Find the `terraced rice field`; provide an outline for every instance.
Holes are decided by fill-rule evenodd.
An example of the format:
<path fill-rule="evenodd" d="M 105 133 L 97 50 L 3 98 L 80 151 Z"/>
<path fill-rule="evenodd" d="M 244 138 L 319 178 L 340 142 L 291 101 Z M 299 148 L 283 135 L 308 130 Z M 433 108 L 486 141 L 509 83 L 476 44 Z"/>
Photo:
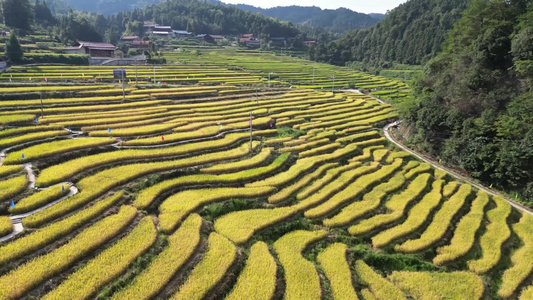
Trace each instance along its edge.
<path fill-rule="evenodd" d="M 324 89 L 330 83 L 316 70 L 314 80 L 322 86 L 312 86 L 312 64 L 278 58 L 274 65 L 275 55 L 251 56 L 245 51 L 231 58 L 221 50 L 213 50 L 216 64 L 197 65 L 199 57 L 175 54 L 176 59 L 193 65 L 162 66 L 157 76 L 165 76 L 160 85 L 128 84 L 124 101 L 121 87 L 106 83 L 109 70 L 101 67 L 72 68 L 38 67 L 13 69 L 17 83 L 0 89 L 5 101 L 0 101 L 0 116 L 5 119 L 0 135 L 2 153 L 0 171 L 0 299 L 332 299 L 529 299 L 533 282 L 533 216 L 515 210 L 503 199 L 486 194 L 389 145 L 380 128 L 398 117 L 393 108 L 362 94 Z M 30 86 L 37 76 L 41 82 L 44 73 L 52 81 L 64 76 L 76 80 L 75 84 Z M 262 88 L 267 81 L 267 67 L 294 84 L 278 81 L 276 89 Z M 373 76 L 329 66 L 348 80 Z M 152 69 L 140 66 L 137 73 L 150 77 Z M 262 84 L 259 89 L 251 88 L 251 82 Z M 43 92 L 42 110 L 38 97 Z"/>

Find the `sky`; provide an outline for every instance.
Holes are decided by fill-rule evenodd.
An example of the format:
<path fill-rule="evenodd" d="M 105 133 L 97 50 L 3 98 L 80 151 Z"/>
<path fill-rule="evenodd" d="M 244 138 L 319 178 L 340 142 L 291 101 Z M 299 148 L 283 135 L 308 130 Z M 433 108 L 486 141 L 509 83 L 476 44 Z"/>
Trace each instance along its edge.
<path fill-rule="evenodd" d="M 292 5 L 307 6 L 317 6 L 326 9 L 335 9 L 340 7 L 344 7 L 358 12 L 367 13 L 383 13 L 396 7 L 400 4 L 406 2 L 406 0 L 370 0 L 372 1 L 364 0 L 271 0 L 267 1 L 251 0 L 222 0 L 222 2 L 233 4 L 246 4 L 265 8 L 269 8 L 277 6 L 288 6 Z"/>

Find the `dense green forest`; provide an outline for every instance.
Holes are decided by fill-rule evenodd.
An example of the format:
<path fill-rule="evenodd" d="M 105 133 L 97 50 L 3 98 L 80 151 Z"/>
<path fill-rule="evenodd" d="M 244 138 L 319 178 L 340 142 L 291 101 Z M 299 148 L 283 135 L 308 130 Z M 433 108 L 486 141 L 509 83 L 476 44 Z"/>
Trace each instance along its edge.
<path fill-rule="evenodd" d="M 526 201 L 533 202 L 533 6 L 530 1 L 474 0 L 456 25 L 443 45 L 443 51 L 425 65 L 425 78 L 418 81 L 415 87 L 415 100 L 405 103 L 402 107 L 403 117 L 414 133 L 410 140 L 425 150 L 467 171 L 469 175 L 486 183 L 511 192 Z"/>
<path fill-rule="evenodd" d="M 379 16 L 376 18 L 366 14 L 357 12 L 344 8 L 339 8 L 335 10 L 325 9 L 324 10 L 318 7 L 291 6 L 275 7 L 267 9 L 263 9 L 258 7 L 242 4 L 237 4 L 236 7 L 256 13 L 260 13 L 266 16 L 276 18 L 280 20 L 292 22 L 293 24 L 304 25 L 311 27 L 320 27 L 328 31 L 336 33 L 343 33 L 349 30 L 367 28 L 379 22 L 380 20 Z"/>
<path fill-rule="evenodd" d="M 447 32 L 460 17 L 467 5 L 467 0 L 411 0 L 390 11 L 382 21 L 370 28 L 350 31 L 338 40 L 327 44 L 322 44 L 309 50 L 310 60 L 342 65 L 350 61 L 358 61 L 371 66 L 386 66 L 394 62 L 406 64 L 423 64 L 437 53 L 446 37 Z"/>

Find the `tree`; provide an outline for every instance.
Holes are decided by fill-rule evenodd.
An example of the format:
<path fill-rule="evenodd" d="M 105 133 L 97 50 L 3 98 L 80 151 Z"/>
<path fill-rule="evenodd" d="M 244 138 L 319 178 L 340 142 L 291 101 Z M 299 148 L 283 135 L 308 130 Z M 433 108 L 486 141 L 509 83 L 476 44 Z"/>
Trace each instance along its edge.
<path fill-rule="evenodd" d="M 31 25 L 33 24 L 34 16 L 33 10 L 29 0 L 3 0 L 2 4 L 2 10 L 4 18 L 5 24 L 7 26 L 27 31 L 31 30 Z"/>
<path fill-rule="evenodd" d="M 57 22 L 52 13 L 45 0 L 42 3 L 38 0 L 36 0 L 35 5 L 35 18 L 36 22 L 43 23 L 41 24 L 48 25 L 54 24 Z"/>
<path fill-rule="evenodd" d="M 15 34 L 11 34 L 9 39 L 7 43 L 6 44 L 6 54 L 9 60 L 9 61 L 13 62 L 18 63 L 22 61 L 23 53 L 22 48 Z"/>

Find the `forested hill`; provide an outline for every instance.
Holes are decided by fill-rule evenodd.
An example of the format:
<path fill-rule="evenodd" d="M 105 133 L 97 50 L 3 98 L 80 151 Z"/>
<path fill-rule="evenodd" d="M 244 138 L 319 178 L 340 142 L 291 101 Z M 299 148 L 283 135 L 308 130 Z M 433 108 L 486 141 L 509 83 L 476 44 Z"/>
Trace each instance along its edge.
<path fill-rule="evenodd" d="M 310 52 L 311 59 L 319 61 L 342 65 L 349 61 L 360 61 L 375 66 L 390 62 L 398 62 L 408 64 L 420 64 L 425 62 L 439 51 L 448 31 L 460 17 L 467 5 L 468 0 L 410 0 L 389 12 L 381 22 L 369 28 L 350 31 L 340 39 L 326 45 L 320 45 Z"/>
<path fill-rule="evenodd" d="M 243 4 L 237 4 L 236 7 L 256 13 L 260 13 L 267 16 L 294 23 L 294 24 L 303 25 L 314 27 L 321 27 L 327 30 L 337 33 L 343 33 L 352 29 L 356 29 L 367 28 L 379 22 L 379 14 L 374 17 L 363 13 L 359 13 L 345 8 L 339 8 L 335 10 L 323 9 L 314 6 L 310 7 L 296 6 L 272 7 L 274 8 L 266 9 Z"/>
<path fill-rule="evenodd" d="M 127 29 L 127 24 L 136 21 L 152 21 L 157 23 L 171 26 L 176 29 L 185 29 L 197 33 L 220 34 L 232 34 L 253 33 L 258 35 L 263 34 L 273 36 L 279 36 L 294 37 L 301 33 L 296 27 L 288 22 L 279 21 L 262 15 L 249 12 L 238 8 L 213 1 L 193 0 L 168 0 L 156 5 L 148 6 L 144 8 L 109 16 L 108 21 L 108 27 L 114 25 L 122 29 Z"/>
<path fill-rule="evenodd" d="M 415 101 L 405 103 L 403 117 L 415 132 L 410 138 L 420 147 L 466 170 L 468 174 L 488 184 L 512 192 L 513 197 L 521 197 L 525 201 L 533 202 L 533 6 L 531 1 L 474 0 L 450 34 L 443 47 L 443 51 L 426 65 L 426 77 L 417 84 Z"/>

